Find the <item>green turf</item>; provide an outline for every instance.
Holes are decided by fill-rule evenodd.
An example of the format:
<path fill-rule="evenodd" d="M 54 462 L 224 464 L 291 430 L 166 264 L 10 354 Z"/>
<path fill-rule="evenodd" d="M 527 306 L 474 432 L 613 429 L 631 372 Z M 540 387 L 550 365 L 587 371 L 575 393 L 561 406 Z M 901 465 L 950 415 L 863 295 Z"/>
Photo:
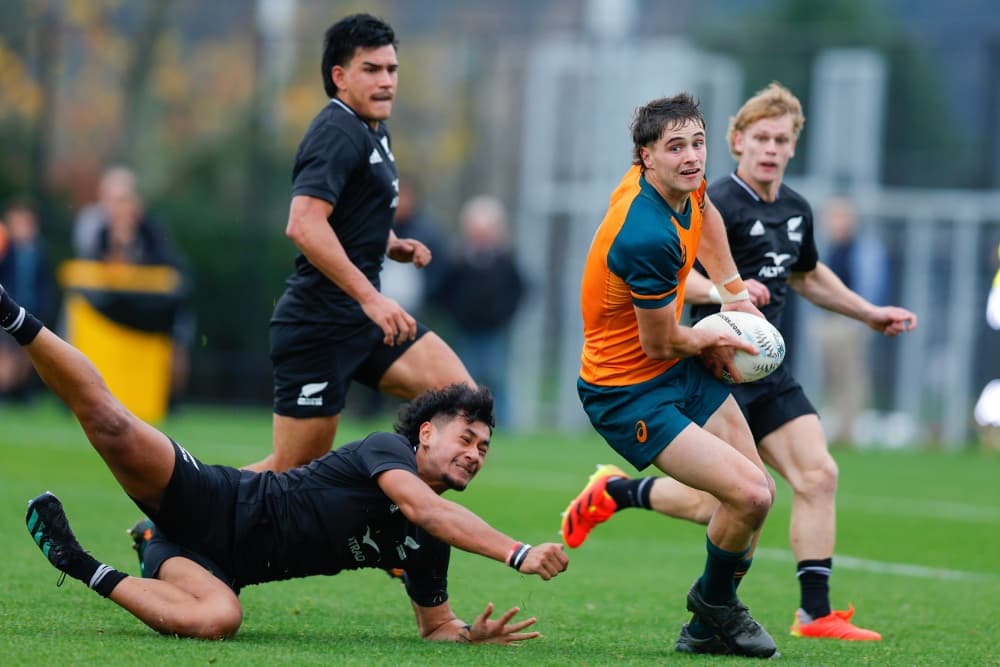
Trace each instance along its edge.
<path fill-rule="evenodd" d="M 459 552 L 453 556 L 450 586 L 453 609 L 468 621 L 491 600 L 501 609 L 517 604 L 537 618 L 544 637 L 517 648 L 436 644 L 419 640 L 402 586 L 373 571 L 250 587 L 242 595 L 246 616 L 238 638 L 223 642 L 180 640 L 157 635 L 122 610 L 71 580 L 57 590 L 57 575 L 28 536 L 23 523 L 25 501 L 47 488 L 61 497 L 81 542 L 101 559 L 136 574 L 138 568 L 124 531 L 138 516 L 66 412 L 45 400 L 29 408 L 0 407 L 0 545 L 0 633 L 4 665 L 71 664 L 134 665 L 178 664 L 301 665 L 618 665 L 736 663 L 746 659 L 676 655 L 672 646 L 682 621 L 685 591 L 703 566 L 704 534 L 702 528 L 635 510 L 619 514 L 571 556 L 570 571 L 550 582 L 517 574 L 500 564 Z M 831 597 L 838 608 L 852 601 L 859 609 L 856 620 L 885 634 L 883 642 L 851 644 L 790 638 L 786 633 L 798 598 L 787 534 L 790 492 L 783 482 L 753 569 L 740 591 L 756 616 L 776 637 L 784 665 L 1000 665 L 1000 483 L 1000 459 L 985 459 L 974 453 L 837 451 L 841 471 L 838 556 Z M 598 462 L 622 462 L 592 434 L 516 436 L 498 432 L 485 470 L 465 494 L 453 495 L 502 530 L 526 542 L 556 541 L 560 512 Z M 241 411 L 188 408 L 163 428 L 206 462 L 244 464 L 265 455 L 270 446 L 270 417 L 265 408 Z M 358 424 L 344 424 L 340 442 L 365 432 Z"/>

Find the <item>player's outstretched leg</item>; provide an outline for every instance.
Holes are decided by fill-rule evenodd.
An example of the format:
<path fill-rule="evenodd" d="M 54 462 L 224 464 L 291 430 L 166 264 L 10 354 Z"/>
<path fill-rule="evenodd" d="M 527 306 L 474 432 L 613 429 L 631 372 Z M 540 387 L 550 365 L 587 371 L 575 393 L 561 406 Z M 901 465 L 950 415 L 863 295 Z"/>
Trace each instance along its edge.
<path fill-rule="evenodd" d="M 586 486 L 568 506 L 562 518 L 561 531 L 564 542 L 572 549 L 581 546 L 596 525 L 609 519 L 618 510 L 618 505 L 607 491 L 607 481 L 616 478 L 629 478 L 618 466 L 607 464 L 598 466 L 596 471 L 591 475 Z"/>
<path fill-rule="evenodd" d="M 107 597 L 158 632 L 175 636 L 216 639 L 234 636 L 242 622 L 242 610 L 237 597 L 227 585 L 199 565 L 183 557 L 168 559 L 155 579 L 137 579 L 99 562 L 83 549 L 74 535 L 59 499 L 47 492 L 29 501 L 26 517 L 27 529 L 50 563 L 64 574 L 79 580 L 103 596 Z M 147 527 L 137 524 L 134 538 L 141 552 L 147 536 Z"/>
<path fill-rule="evenodd" d="M 882 637 L 878 632 L 856 626 L 850 621 L 854 614 L 854 607 L 852 603 L 847 610 L 833 610 L 828 615 L 813 619 L 801 608 L 796 611 L 790 634 L 797 637 L 824 638 L 854 641 L 879 641 Z"/>
<path fill-rule="evenodd" d="M 695 581 L 687 595 L 687 609 L 695 614 L 717 634 L 719 638 L 737 654 L 753 657 L 766 658 L 771 657 L 776 651 L 776 644 L 764 628 L 752 618 L 747 607 L 736 597 L 725 603 L 717 605 L 706 602 L 701 592 L 700 579 Z"/>
<path fill-rule="evenodd" d="M 30 534 L 50 563 L 64 574 L 81 581 L 106 598 L 112 591 L 127 575 L 99 562 L 82 548 L 70 527 L 59 498 L 47 491 L 28 502 L 26 517 L 26 524 Z M 59 584 L 64 580 L 61 576 Z"/>
<path fill-rule="evenodd" d="M 101 456 L 111 472 L 129 496 L 151 507 L 157 507 L 173 474 L 175 457 L 174 448 L 169 438 L 135 416 L 113 396 L 94 364 L 81 352 L 49 330 L 15 301 L 0 285 L 0 329 L 14 337 L 27 353 L 39 377 L 66 405 L 78 420 L 89 441 Z"/>

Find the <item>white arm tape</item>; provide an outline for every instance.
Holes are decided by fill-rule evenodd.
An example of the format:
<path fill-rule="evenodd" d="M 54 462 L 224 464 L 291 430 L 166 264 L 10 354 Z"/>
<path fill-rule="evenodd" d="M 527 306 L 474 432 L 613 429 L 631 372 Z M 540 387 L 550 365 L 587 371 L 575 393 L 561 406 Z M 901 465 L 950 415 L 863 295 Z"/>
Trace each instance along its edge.
<path fill-rule="evenodd" d="M 724 284 L 714 284 L 709 292 L 709 298 L 714 303 L 727 304 L 744 300 L 750 300 L 748 289 L 744 287 L 740 292 L 733 293 L 726 289 Z M 732 280 L 738 279 L 738 275 L 737 277 Z M 733 282 L 731 280 L 726 282 Z"/>
<path fill-rule="evenodd" d="M 708 297 L 711 303 L 717 304 L 721 304 L 722 302 L 719 289 L 714 285 L 709 288 Z"/>
<path fill-rule="evenodd" d="M 739 301 L 750 300 L 749 290 L 745 288 L 739 292 L 734 294 L 725 289 L 720 291 L 720 297 L 723 304 L 727 304 Z"/>

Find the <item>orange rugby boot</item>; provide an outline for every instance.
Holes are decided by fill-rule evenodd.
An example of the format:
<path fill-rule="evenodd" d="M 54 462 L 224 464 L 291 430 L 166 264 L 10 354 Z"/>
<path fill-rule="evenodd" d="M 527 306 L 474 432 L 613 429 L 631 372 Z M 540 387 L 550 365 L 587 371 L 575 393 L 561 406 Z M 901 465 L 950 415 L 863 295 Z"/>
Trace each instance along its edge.
<path fill-rule="evenodd" d="M 628 479 L 627 475 L 617 466 L 606 464 L 598 466 L 596 472 L 591 475 L 583 491 L 570 503 L 562 517 L 561 531 L 564 542 L 571 548 L 579 547 L 587 538 L 594 526 L 609 519 L 617 509 L 617 504 L 605 490 L 608 480 L 617 477 Z"/>
<path fill-rule="evenodd" d="M 856 626 L 850 622 L 855 610 L 853 604 L 849 604 L 849 608 L 845 610 L 833 610 L 830 614 L 813 620 L 801 609 L 797 609 L 790 633 L 793 637 L 826 638 L 850 641 L 877 641 L 882 639 L 880 633 Z"/>

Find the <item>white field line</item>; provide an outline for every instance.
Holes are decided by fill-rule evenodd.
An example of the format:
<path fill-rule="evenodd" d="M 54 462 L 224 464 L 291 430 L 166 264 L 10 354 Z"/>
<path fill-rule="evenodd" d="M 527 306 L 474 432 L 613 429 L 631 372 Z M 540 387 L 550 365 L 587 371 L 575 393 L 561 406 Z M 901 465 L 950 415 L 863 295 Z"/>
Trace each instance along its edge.
<path fill-rule="evenodd" d="M 992 573 L 956 570 L 923 566 L 904 563 L 898 563 L 864 559 L 848 556 L 839 555 L 835 553 L 833 559 L 835 570 L 843 569 L 915 578 L 960 581 L 968 582 L 973 581 L 995 581 L 1000 576 Z M 754 555 L 755 559 L 761 557 L 768 560 L 794 561 L 794 556 L 790 551 L 781 549 L 767 548 L 759 548 Z"/>
<path fill-rule="evenodd" d="M 953 581 L 966 583 L 995 584 L 1000 582 L 1000 573 L 985 571 L 971 571 L 903 563 L 874 560 L 842 555 L 835 552 L 833 558 L 834 570 L 847 570 L 891 575 L 911 578 L 942 581 Z M 623 552 L 638 553 L 674 554 L 686 556 L 692 556 L 699 553 L 704 554 L 703 540 L 698 546 L 686 543 L 653 543 L 648 540 L 632 538 L 618 538 L 612 542 L 594 540 L 593 544 L 587 543 L 589 549 L 612 551 L 619 554 Z M 794 554 L 788 549 L 759 547 L 755 552 L 754 557 L 755 561 L 779 562 L 786 564 L 795 562 Z M 554 535 L 554 540 L 562 539 Z"/>
<path fill-rule="evenodd" d="M 838 506 L 843 509 L 861 510 L 867 512 L 899 516 L 944 519 L 949 521 L 979 523 L 1000 523 L 1000 505 L 988 505 L 914 499 L 904 499 L 893 497 L 839 495 L 837 499 Z"/>

